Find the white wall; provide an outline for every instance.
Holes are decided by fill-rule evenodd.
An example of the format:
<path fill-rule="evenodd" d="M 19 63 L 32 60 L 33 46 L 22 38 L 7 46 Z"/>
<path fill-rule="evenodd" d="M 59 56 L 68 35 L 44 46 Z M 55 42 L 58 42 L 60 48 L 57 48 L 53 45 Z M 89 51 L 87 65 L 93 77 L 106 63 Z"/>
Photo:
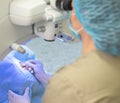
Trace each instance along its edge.
<path fill-rule="evenodd" d="M 17 43 L 23 42 L 23 41 L 28 39 L 34 36 L 32 33 L 32 28 L 31 26 L 27 27 L 23 27 L 17 26 L 11 23 L 9 19 L 9 7 L 11 0 L 0 0 L 0 59 L 6 55 L 7 52 L 8 54 L 8 47 L 14 42 L 19 42 Z"/>

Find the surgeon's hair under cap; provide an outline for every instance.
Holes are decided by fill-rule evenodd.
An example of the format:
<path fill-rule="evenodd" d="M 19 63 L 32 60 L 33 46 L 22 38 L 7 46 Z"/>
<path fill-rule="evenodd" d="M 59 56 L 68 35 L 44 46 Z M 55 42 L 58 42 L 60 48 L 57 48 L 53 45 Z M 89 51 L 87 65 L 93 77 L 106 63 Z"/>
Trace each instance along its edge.
<path fill-rule="evenodd" d="M 96 46 L 99 50 L 107 52 L 111 54 L 120 56 L 120 0 L 74 0 L 74 6 L 77 17 L 80 22 L 83 26 L 84 28 L 93 39 Z"/>

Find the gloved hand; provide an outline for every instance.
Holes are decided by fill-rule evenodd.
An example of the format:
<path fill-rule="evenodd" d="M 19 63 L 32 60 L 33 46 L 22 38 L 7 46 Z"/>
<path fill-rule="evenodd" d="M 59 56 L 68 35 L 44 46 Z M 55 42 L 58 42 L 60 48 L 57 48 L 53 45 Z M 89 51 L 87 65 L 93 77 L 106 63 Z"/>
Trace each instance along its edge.
<path fill-rule="evenodd" d="M 9 103 L 30 103 L 29 92 L 29 88 L 28 86 L 25 90 L 25 92 L 23 96 L 19 95 L 15 93 L 10 90 L 9 89 L 8 95 Z"/>
<path fill-rule="evenodd" d="M 45 86 L 46 86 L 48 82 L 51 77 L 51 75 L 47 74 L 44 70 L 43 65 L 40 61 L 36 60 L 28 60 L 28 61 L 21 63 L 20 63 L 23 68 L 31 72 L 32 74 L 33 72 L 33 76 L 34 74 L 36 78 Z"/>

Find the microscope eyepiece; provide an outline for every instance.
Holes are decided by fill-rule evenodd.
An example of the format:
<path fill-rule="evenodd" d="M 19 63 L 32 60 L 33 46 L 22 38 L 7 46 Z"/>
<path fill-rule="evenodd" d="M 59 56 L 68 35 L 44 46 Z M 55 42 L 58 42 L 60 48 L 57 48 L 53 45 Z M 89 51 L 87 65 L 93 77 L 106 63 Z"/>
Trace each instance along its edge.
<path fill-rule="evenodd" d="M 70 11 L 72 10 L 72 0 L 56 0 L 56 7 L 61 10 Z"/>

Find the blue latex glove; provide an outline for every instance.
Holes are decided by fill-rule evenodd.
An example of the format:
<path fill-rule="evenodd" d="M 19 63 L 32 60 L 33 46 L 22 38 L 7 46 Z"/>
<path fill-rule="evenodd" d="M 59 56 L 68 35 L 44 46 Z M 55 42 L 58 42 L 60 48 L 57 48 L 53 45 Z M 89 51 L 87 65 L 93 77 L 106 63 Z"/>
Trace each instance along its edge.
<path fill-rule="evenodd" d="M 9 103 L 30 103 L 29 92 L 29 88 L 27 87 L 25 91 L 24 95 L 22 95 L 22 96 L 15 93 L 9 90 L 8 95 Z"/>
<path fill-rule="evenodd" d="M 23 54 L 16 51 L 14 51 L 13 56 L 20 61 L 24 62 L 25 61 L 33 59 L 35 59 L 35 54 L 31 51 L 33 50 L 30 50 L 27 46 L 23 45 L 21 45 L 25 50 L 26 52 Z"/>
<path fill-rule="evenodd" d="M 43 65 L 40 61 L 36 60 L 28 60 L 28 61 L 20 63 L 23 68 L 30 71 L 44 86 L 46 86 L 48 82 L 51 77 L 51 75 L 47 74 L 44 69 L 43 66 Z"/>

